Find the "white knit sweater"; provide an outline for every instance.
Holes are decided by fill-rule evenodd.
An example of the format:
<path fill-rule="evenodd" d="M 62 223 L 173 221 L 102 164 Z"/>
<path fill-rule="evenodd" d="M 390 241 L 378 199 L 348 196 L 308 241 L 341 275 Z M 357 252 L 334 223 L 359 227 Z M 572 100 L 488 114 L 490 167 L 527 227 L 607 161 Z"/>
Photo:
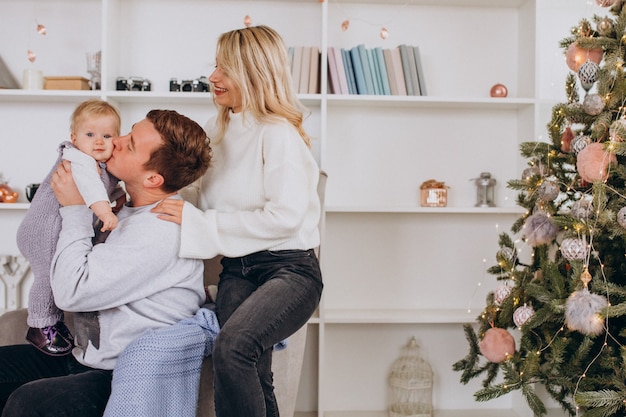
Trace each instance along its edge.
<path fill-rule="evenodd" d="M 211 166 L 201 181 L 198 208 L 189 203 L 185 203 L 182 219 L 181 257 L 211 258 L 219 254 L 230 257 L 241 256 L 263 250 L 310 249 L 319 245 L 318 223 L 320 216 L 320 205 L 317 189 L 319 168 L 309 149 L 295 129 L 288 122 L 260 123 L 249 117 L 243 118 L 241 113 L 231 114 L 231 120 L 224 137 L 218 142 L 212 141 L 213 157 Z M 215 122 L 212 118 L 205 127 L 210 138 L 214 136 Z"/>

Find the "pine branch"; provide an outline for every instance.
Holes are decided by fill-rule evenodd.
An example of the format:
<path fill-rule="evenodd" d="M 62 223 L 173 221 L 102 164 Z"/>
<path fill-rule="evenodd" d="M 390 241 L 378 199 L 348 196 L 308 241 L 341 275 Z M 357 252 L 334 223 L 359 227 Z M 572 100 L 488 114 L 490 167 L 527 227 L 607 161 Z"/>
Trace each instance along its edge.
<path fill-rule="evenodd" d="M 624 403 L 626 396 L 624 392 L 619 392 L 611 390 L 600 390 L 596 391 L 579 392 L 575 394 L 574 399 L 578 405 L 585 408 L 592 409 L 585 411 L 584 416 L 587 417 L 608 417 L 615 416 L 616 413 L 624 408 Z"/>

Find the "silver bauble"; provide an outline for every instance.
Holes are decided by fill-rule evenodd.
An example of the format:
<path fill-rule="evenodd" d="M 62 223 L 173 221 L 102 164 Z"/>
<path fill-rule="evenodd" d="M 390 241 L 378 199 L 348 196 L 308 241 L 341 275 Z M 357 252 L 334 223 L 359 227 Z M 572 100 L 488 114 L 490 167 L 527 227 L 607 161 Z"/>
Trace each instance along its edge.
<path fill-rule="evenodd" d="M 594 62 L 588 59 L 586 62 L 582 64 L 578 70 L 578 76 L 582 87 L 586 90 L 584 91 L 589 91 L 598 78 L 599 65 Z"/>
<path fill-rule="evenodd" d="M 614 29 L 614 25 L 613 21 L 609 18 L 608 17 L 604 17 L 598 22 L 597 27 L 597 29 L 601 36 L 608 36 L 612 33 Z"/>
<path fill-rule="evenodd" d="M 513 318 L 514 323 L 519 327 L 523 325 L 535 314 L 535 310 L 531 306 L 525 305 L 520 307 L 514 311 Z"/>
<path fill-rule="evenodd" d="M 580 219 L 587 219 L 593 215 L 593 206 L 592 201 L 585 199 L 576 200 L 572 205 L 570 213 L 574 217 Z"/>
<path fill-rule="evenodd" d="M 606 103 L 603 97 L 598 94 L 589 94 L 585 96 L 583 103 L 583 108 L 586 113 L 593 116 L 596 116 L 600 114 L 604 108 Z"/>
<path fill-rule="evenodd" d="M 573 260 L 582 260 L 586 258 L 587 250 L 587 245 L 584 239 L 576 238 L 565 238 L 562 242 L 560 247 L 561 253 L 565 259 L 572 261 Z"/>
<path fill-rule="evenodd" d="M 547 202 L 552 201 L 558 197 L 560 191 L 558 185 L 554 181 L 548 180 L 544 180 L 538 188 L 537 191 L 537 195 L 542 201 Z"/>
<path fill-rule="evenodd" d="M 577 154 L 584 149 L 587 145 L 591 143 L 592 141 L 590 137 L 586 135 L 579 135 L 573 139 L 571 145 L 572 151 L 576 154 Z"/>

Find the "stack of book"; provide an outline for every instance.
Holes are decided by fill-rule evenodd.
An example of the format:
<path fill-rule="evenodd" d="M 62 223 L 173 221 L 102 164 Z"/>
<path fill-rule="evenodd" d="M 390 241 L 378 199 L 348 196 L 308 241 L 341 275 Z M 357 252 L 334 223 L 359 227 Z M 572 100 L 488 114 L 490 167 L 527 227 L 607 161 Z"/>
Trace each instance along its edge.
<path fill-rule="evenodd" d="M 426 94 L 426 89 L 418 46 L 401 45 L 391 49 L 384 49 L 380 47 L 368 48 L 361 44 L 350 49 L 334 47 L 328 47 L 328 69 L 330 92 L 336 94 L 400 95 L 418 96 Z"/>
<path fill-rule="evenodd" d="M 291 66 L 291 72 L 295 90 L 299 94 L 313 94 L 320 93 L 319 84 L 320 86 L 320 51 L 318 47 L 311 47 L 302 46 L 298 47 L 290 47 L 289 51 Z"/>

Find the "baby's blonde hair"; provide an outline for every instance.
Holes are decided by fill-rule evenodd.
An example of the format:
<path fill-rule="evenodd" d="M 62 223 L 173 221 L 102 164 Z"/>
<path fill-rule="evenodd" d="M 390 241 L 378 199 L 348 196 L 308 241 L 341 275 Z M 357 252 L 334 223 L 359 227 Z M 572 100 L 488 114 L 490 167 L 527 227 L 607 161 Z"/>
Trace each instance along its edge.
<path fill-rule="evenodd" d="M 119 136 L 121 128 L 121 117 L 118 110 L 111 104 L 105 101 L 97 99 L 92 99 L 80 103 L 75 109 L 70 118 L 70 132 L 73 134 L 77 125 L 83 119 L 94 116 L 112 116 L 116 121 L 116 128 L 115 135 Z"/>

